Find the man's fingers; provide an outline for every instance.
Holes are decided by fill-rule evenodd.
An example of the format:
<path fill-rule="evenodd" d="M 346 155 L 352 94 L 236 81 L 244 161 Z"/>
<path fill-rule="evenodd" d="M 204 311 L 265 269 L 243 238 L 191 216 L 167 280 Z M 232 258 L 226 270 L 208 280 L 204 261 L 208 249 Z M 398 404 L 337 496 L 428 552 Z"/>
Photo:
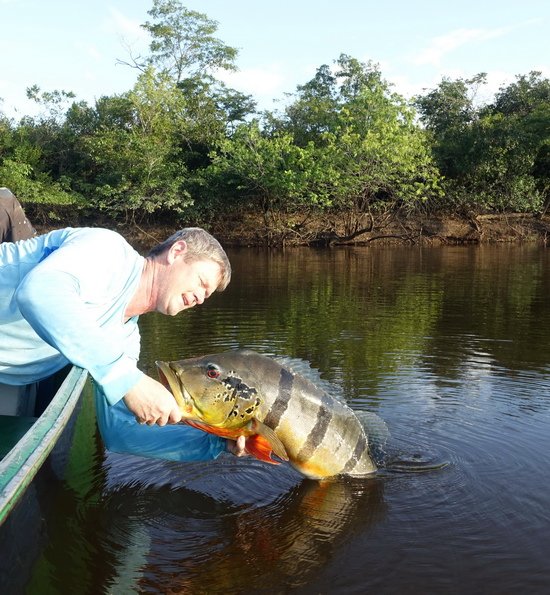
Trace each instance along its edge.
<path fill-rule="evenodd" d="M 182 418 L 183 417 L 179 408 L 174 408 L 170 413 L 169 417 L 168 418 L 168 423 L 172 424 L 176 424 L 180 422 Z"/>
<path fill-rule="evenodd" d="M 137 423 L 141 424 L 165 426 L 168 423 L 178 423 L 181 419 L 181 414 L 172 394 L 159 382 L 145 375 L 125 394 L 124 399 L 125 403 L 129 410 L 134 414 Z"/>
<path fill-rule="evenodd" d="M 176 424 L 180 422 L 182 418 L 181 410 L 175 405 L 162 403 L 162 407 L 159 402 L 153 407 L 145 407 L 135 415 L 136 422 L 142 425 L 146 424 L 150 426 L 155 425 L 164 426 L 167 424 Z"/>
<path fill-rule="evenodd" d="M 237 457 L 241 457 L 247 455 L 246 446 L 246 438 L 243 436 L 239 436 L 236 441 L 228 440 L 228 450 Z"/>
<path fill-rule="evenodd" d="M 237 448 L 238 456 L 244 455 L 246 451 L 246 440 L 244 436 L 239 436 L 236 444 Z"/>
<path fill-rule="evenodd" d="M 160 427 L 167 425 L 165 424 L 170 423 L 171 416 L 171 412 L 165 412 L 156 420 L 157 425 L 162 426 Z"/>

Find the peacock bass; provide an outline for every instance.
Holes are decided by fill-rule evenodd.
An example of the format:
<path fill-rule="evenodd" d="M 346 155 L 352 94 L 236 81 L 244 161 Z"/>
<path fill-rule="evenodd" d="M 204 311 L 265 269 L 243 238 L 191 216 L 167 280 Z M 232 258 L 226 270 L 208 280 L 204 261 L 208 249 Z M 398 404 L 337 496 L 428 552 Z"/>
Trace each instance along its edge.
<path fill-rule="evenodd" d="M 156 361 L 161 380 L 172 392 L 183 414 L 185 423 L 226 438 L 235 439 L 242 434 L 247 437 L 246 448 L 249 453 L 261 460 L 277 464 L 271 455 L 275 454 L 279 459 L 290 462 L 296 469 L 307 477 L 320 479 L 339 475 L 364 476 L 375 471 L 376 467 L 370 456 L 367 436 L 363 427 L 353 410 L 308 379 L 270 357 L 248 350 L 235 350 L 216 354 L 170 362 Z"/>

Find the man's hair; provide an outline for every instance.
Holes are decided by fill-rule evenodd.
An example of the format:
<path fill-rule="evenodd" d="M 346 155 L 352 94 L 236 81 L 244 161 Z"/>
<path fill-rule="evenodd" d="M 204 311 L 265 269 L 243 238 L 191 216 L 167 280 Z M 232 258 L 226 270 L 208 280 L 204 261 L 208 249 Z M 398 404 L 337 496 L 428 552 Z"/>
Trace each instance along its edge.
<path fill-rule="evenodd" d="M 223 291 L 229 283 L 231 278 L 231 266 L 228 258 L 220 243 L 210 234 L 206 230 L 196 227 L 188 227 L 177 231 L 164 241 L 151 249 L 147 256 L 154 257 L 170 249 L 173 244 L 180 240 L 184 240 L 187 245 L 187 251 L 185 255 L 185 260 L 189 262 L 200 260 L 210 260 L 219 265 L 221 273 L 220 283 L 217 288 L 218 291 Z"/>

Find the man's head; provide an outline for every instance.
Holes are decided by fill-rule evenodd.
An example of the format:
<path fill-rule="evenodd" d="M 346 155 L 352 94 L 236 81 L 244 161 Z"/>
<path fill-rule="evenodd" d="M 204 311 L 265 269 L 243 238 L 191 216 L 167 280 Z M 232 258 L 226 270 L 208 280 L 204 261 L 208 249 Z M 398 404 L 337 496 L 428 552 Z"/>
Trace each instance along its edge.
<path fill-rule="evenodd" d="M 229 283 L 231 278 L 231 266 L 228 258 L 224 250 L 218 241 L 210 234 L 202 228 L 194 227 L 187 227 L 176 232 L 163 242 L 152 248 L 148 253 L 148 257 L 154 257 L 167 251 L 177 242 L 183 240 L 187 246 L 185 257 L 185 262 L 190 262 L 198 260 L 211 260 L 219 265 L 221 274 L 217 291 L 223 291 Z"/>
<path fill-rule="evenodd" d="M 184 309 L 200 304 L 216 290 L 223 291 L 227 286 L 231 277 L 231 266 L 225 252 L 217 240 L 203 229 L 197 228 L 185 228 L 174 234 L 150 251 L 147 258 L 153 265 L 155 272 L 151 296 L 155 304 L 154 309 L 165 314 L 174 315 Z"/>

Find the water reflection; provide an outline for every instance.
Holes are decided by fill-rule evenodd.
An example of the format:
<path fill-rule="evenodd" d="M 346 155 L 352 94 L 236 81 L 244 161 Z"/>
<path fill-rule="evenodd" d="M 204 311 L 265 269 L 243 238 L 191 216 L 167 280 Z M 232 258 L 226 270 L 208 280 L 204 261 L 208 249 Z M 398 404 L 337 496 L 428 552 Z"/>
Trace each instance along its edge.
<path fill-rule="evenodd" d="M 384 517 L 383 486 L 381 481 L 373 479 L 361 482 L 337 481 L 323 484 L 305 479 L 264 506 L 228 504 L 212 498 L 201 491 L 193 491 L 183 488 L 126 488 L 111 494 L 107 500 L 107 510 L 114 510 L 109 527 L 112 541 L 125 545 L 126 551 L 121 558 L 139 563 L 132 574 L 132 584 L 122 584 L 129 575 L 120 573 L 112 585 L 141 592 L 182 593 L 207 593 L 284 592 L 289 588 L 306 584 L 316 570 L 324 566 L 335 550 L 358 532 L 363 533 Z M 246 481 L 248 475 L 241 470 L 241 479 Z M 125 513 L 122 517 L 119 512 L 123 506 Z"/>

